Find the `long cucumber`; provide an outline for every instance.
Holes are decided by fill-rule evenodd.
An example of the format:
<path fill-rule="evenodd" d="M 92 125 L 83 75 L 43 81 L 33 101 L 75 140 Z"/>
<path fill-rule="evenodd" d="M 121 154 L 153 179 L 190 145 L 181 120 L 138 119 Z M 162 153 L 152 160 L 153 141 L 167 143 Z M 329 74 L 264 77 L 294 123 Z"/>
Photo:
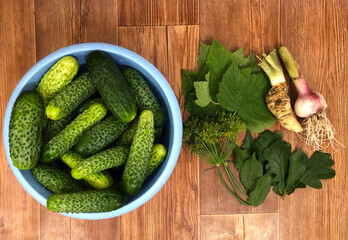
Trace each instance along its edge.
<path fill-rule="evenodd" d="M 57 94 L 68 84 L 69 84 L 74 77 L 77 73 L 79 68 L 79 64 L 76 58 L 72 56 L 65 56 L 52 66 L 42 78 L 39 83 L 37 90 L 41 95 L 43 99 L 46 104 Z"/>
<path fill-rule="evenodd" d="M 157 99 L 144 78 L 139 71 L 132 68 L 128 68 L 123 71 L 124 76 L 128 81 L 134 93 L 136 100 L 138 106 L 140 111 L 147 110 L 151 110 L 154 115 L 154 124 L 156 128 L 164 127 L 163 126 L 165 123 L 165 116 L 164 111 Z"/>
<path fill-rule="evenodd" d="M 44 163 L 49 163 L 55 160 L 60 157 L 66 152 L 75 144 L 78 139 L 84 132 L 97 123 L 106 115 L 107 111 L 104 105 L 99 103 L 95 103 L 89 108 L 77 117 L 60 132 L 47 143 L 44 145 L 41 156 L 41 161 Z"/>
<path fill-rule="evenodd" d="M 96 88 L 93 80 L 90 78 L 88 73 L 83 73 L 85 74 L 80 75 L 77 79 L 73 81 L 58 93 L 48 104 L 46 108 L 46 114 L 50 119 L 54 120 L 58 120 L 64 117 L 76 109 L 79 105 L 96 91 Z"/>
<path fill-rule="evenodd" d="M 123 122 L 116 117 L 112 115 L 107 118 L 94 126 L 83 134 L 79 139 L 77 143 L 75 144 L 74 149 L 77 153 L 85 157 L 92 155 L 104 149 L 119 137 L 126 129 L 128 124 Z"/>
<path fill-rule="evenodd" d="M 140 189 L 145 179 L 146 179 L 149 167 L 149 162 L 151 151 L 153 146 L 154 138 L 154 119 L 153 114 L 151 110 L 145 110 L 140 114 L 139 120 L 135 134 L 131 146 L 130 151 L 125 168 L 121 181 L 121 186 L 125 193 L 129 195 L 133 195 L 137 193 Z"/>
<path fill-rule="evenodd" d="M 101 189 L 99 190 L 91 190 L 72 193 L 67 193 L 53 194 L 48 198 L 47 203 L 47 208 L 54 212 L 76 213 L 99 212 L 106 212 L 118 209 L 124 205 L 126 201 L 126 195 L 114 189 Z"/>
<path fill-rule="evenodd" d="M 86 64 L 91 76 L 95 82 L 98 90 L 105 104 L 114 116 L 118 117 L 124 122 L 129 122 L 133 120 L 137 114 L 137 110 L 136 101 L 131 88 L 121 72 L 116 65 L 109 55 L 103 52 L 99 51 L 94 51 L 89 53 L 86 60 Z"/>
<path fill-rule="evenodd" d="M 53 166 L 46 164 L 42 164 L 38 163 L 35 167 L 31 169 L 33 176 L 45 187 L 53 192 L 59 193 L 64 192 L 73 192 L 80 191 L 84 190 L 83 185 L 81 185 L 78 181 L 74 179 L 67 173 Z"/>
<path fill-rule="evenodd" d="M 93 173 L 102 171 L 111 168 L 122 165 L 126 162 L 128 155 L 130 149 L 126 146 L 117 146 L 112 148 L 111 148 L 98 153 L 86 159 L 72 169 L 71 174 L 75 179 L 81 179 L 88 175 Z"/>
<path fill-rule="evenodd" d="M 16 100 L 12 110 L 9 128 L 9 138 L 10 156 L 14 166 L 20 169 L 29 169 L 35 166 L 40 157 L 40 151 L 42 140 L 42 126 L 44 114 L 44 105 L 42 99 L 38 93 L 34 91 L 29 91 L 21 94 Z"/>

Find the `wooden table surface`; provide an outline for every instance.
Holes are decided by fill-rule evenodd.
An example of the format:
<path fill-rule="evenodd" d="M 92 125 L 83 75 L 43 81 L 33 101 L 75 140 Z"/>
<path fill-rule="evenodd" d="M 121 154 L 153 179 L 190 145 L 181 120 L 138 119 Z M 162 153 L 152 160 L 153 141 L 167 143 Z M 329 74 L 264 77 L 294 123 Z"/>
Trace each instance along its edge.
<path fill-rule="evenodd" d="M 328 104 L 327 113 L 336 128 L 339 140 L 348 147 L 348 124 L 344 119 L 348 118 L 347 104 L 348 84 L 348 0 L 200 0 L 97 0 L 0 0 L 0 104 L 1 126 L 7 102 L 14 88 L 25 72 L 39 60 L 48 54 L 62 47 L 81 42 L 107 42 L 131 49 L 149 60 L 161 71 L 178 95 L 181 83 L 180 68 L 196 70 L 196 65 L 199 41 L 210 43 L 215 37 L 231 50 L 243 47 L 245 54 L 268 52 L 281 45 L 287 45 L 298 60 L 304 75 L 311 86 L 324 95 Z M 164 187 L 148 202 L 136 210 L 117 218 L 96 221 L 78 220 L 50 212 L 25 192 L 12 173 L 5 156 L 1 136 L 0 167 L 0 239 L 155 239 L 164 240 L 209 239 L 348 239 L 348 207 L 346 201 L 348 197 L 348 152 L 346 148 L 334 154 L 336 175 L 334 179 L 325 182 L 322 190 L 302 189 L 283 200 L 271 192 L 265 203 L 256 208 L 242 207 L 228 194 L 220 183 L 216 172 L 197 158 L 182 150 L 175 169 Z M 297 147 L 302 146 L 295 134 L 282 129 L 285 139 Z M 279 124 L 271 129 L 280 129 Z"/>

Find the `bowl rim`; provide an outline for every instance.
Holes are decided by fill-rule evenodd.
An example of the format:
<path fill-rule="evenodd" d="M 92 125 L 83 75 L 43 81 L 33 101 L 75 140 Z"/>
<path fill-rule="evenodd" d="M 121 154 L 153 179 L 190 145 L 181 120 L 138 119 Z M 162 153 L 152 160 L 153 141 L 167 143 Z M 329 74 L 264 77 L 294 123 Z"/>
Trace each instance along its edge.
<path fill-rule="evenodd" d="M 17 84 L 11 95 L 6 108 L 3 124 L 3 143 L 6 157 L 13 173 L 24 189 L 35 199 L 41 204 L 46 207 L 46 201 L 45 197 L 38 193 L 25 179 L 18 168 L 13 165 L 9 152 L 9 138 L 8 140 L 10 118 L 13 105 L 16 99 L 20 94 L 23 88 L 26 84 L 41 67 L 64 56 L 73 54 L 74 52 L 99 50 L 119 55 L 135 63 L 149 73 L 155 80 L 165 94 L 169 105 L 169 114 L 173 120 L 173 136 L 172 151 L 169 157 L 168 162 L 161 174 L 152 186 L 138 198 L 122 207 L 118 209 L 109 212 L 95 213 L 59 213 L 69 217 L 90 220 L 95 220 L 113 218 L 127 213 L 141 206 L 155 195 L 162 187 L 168 179 L 174 168 L 178 159 L 181 147 L 182 139 L 182 118 L 180 108 L 175 95 L 170 85 L 158 69 L 145 58 L 134 52 L 125 48 L 112 44 L 96 42 L 89 43 L 83 43 L 75 44 L 65 47 L 53 52 L 40 60 L 28 70 Z"/>

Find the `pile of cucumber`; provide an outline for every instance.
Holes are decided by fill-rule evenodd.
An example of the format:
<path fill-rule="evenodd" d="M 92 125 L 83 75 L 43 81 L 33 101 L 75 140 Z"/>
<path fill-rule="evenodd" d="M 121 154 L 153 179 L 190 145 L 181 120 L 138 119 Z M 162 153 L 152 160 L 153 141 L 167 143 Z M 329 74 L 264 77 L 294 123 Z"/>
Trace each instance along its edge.
<path fill-rule="evenodd" d="M 31 169 L 33 176 L 45 187 L 54 193 L 47 199 L 47 208 L 52 211 L 70 213 L 101 212 L 111 211 L 121 207 L 126 203 L 127 195 L 134 195 L 139 191 L 145 180 L 163 161 L 167 152 L 165 146 L 160 143 L 162 130 L 166 120 L 164 110 L 158 101 L 142 75 L 135 69 L 127 68 L 122 72 L 109 55 L 100 51 L 92 51 L 86 58 L 87 72 L 78 73 L 80 67 L 76 58 L 72 56 L 65 56 L 52 66 L 42 78 L 36 90 L 23 92 L 16 100 L 11 115 L 9 134 L 10 155 L 14 166 L 20 169 Z"/>

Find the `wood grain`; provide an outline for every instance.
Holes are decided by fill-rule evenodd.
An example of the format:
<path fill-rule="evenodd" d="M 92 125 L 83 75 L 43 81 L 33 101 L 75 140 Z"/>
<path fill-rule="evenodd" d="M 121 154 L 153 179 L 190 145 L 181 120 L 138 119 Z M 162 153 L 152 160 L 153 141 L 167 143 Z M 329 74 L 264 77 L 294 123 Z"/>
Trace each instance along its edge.
<path fill-rule="evenodd" d="M 119 26 L 145 26 L 172 25 L 193 25 L 198 24 L 199 19 L 198 16 L 198 0 L 162 0 L 164 1 L 150 0 L 143 1 L 135 0 L 119 0 Z"/>
<path fill-rule="evenodd" d="M 244 240 L 252 240 L 256 239 L 260 240 L 264 239 L 265 240 L 275 240 L 279 239 L 279 214 L 277 213 L 269 213 L 265 214 L 247 214 L 243 215 L 244 236 Z"/>
<path fill-rule="evenodd" d="M 200 215 L 200 240 L 231 240 L 229 239 L 238 240 L 243 240 L 244 238 L 243 219 L 243 215 L 239 214 L 234 215 Z"/>
<path fill-rule="evenodd" d="M 16 179 L 8 164 L 3 147 L 2 128 L 4 114 L 8 100 L 15 86 L 25 73 L 35 62 L 35 29 L 34 6 L 34 1 L 22 1 L 0 1 L 0 69 L 1 73 L 0 78 L 0 114 L 1 118 L 0 123 L 1 128 L 0 153 L 0 239 L 38 239 L 40 234 L 40 219 L 39 204 L 28 194 L 25 191 Z"/>
<path fill-rule="evenodd" d="M 243 47 L 245 55 L 253 52 L 258 55 L 283 45 L 287 46 L 299 62 L 303 74 L 312 88 L 322 93 L 328 103 L 327 114 L 337 130 L 337 138 L 348 147 L 348 124 L 345 120 L 348 116 L 347 96 L 348 92 L 348 52 L 348 2 L 344 0 L 317 1 L 313 0 L 252 0 L 248 1 L 228 0 L 102 0 L 98 1 L 84 0 L 33 0 L 23 1 L 0 1 L 0 105 L 1 125 L 8 100 L 15 86 L 23 75 L 34 63 L 55 50 L 75 43 L 90 42 L 105 42 L 120 45 L 136 52 L 146 58 L 159 69 L 179 97 L 181 90 L 180 69 L 197 70 L 198 41 L 209 43 L 216 38 L 233 51 Z M 6 159 L 1 138 L 0 163 L 0 239 L 174 239 L 312 239 L 345 239 L 348 234 L 348 208 L 344 202 L 348 197 L 346 189 L 348 182 L 348 149 L 344 148 L 334 154 L 336 178 L 324 182 L 322 190 L 301 189 L 282 200 L 271 191 L 265 203 L 256 208 L 248 208 L 240 205 L 228 194 L 218 178 L 216 170 L 182 149 L 176 166 L 168 181 L 156 195 L 141 207 L 120 217 L 97 221 L 74 219 L 50 212 L 23 190 L 10 169 Z M 277 124 L 271 130 L 281 129 L 285 140 L 291 142 L 294 149 L 305 146 L 295 134 L 286 131 Z M 184 120 L 189 115 L 182 111 Z M 293 85 L 291 95 L 296 96 Z"/>

